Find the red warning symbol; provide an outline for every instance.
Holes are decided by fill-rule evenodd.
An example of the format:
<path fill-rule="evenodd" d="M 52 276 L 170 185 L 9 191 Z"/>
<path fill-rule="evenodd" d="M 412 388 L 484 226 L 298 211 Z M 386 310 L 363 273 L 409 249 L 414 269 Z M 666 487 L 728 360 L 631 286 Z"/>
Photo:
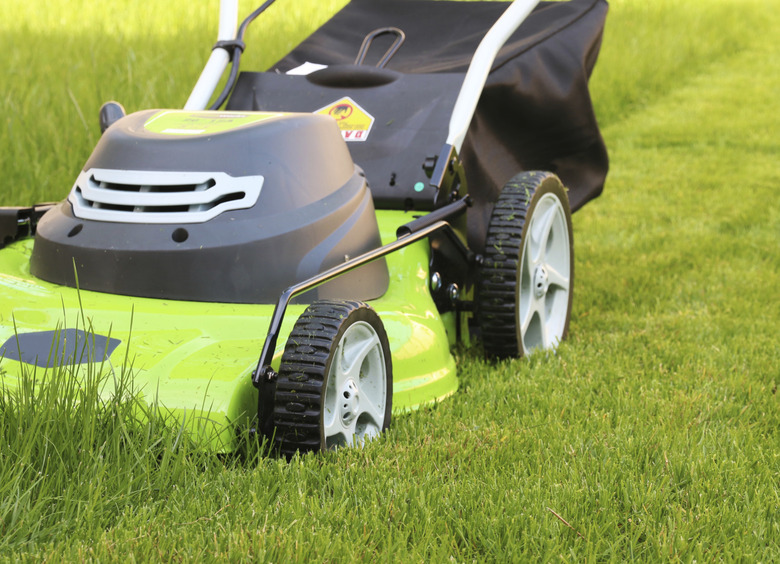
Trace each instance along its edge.
<path fill-rule="evenodd" d="M 354 106 L 348 103 L 342 103 L 331 107 L 328 113 L 329 115 L 339 121 L 347 119 L 351 116 L 354 111 Z"/>

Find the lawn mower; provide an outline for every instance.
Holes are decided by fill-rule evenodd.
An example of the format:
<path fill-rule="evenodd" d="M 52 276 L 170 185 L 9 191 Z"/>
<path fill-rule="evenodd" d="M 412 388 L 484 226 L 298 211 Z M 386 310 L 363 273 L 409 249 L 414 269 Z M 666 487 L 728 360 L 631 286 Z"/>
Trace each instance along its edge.
<path fill-rule="evenodd" d="M 238 430 L 253 429 L 288 454 L 361 444 L 387 429 L 391 416 L 442 400 L 458 389 L 453 346 L 477 334 L 489 356 L 512 357 L 555 348 L 567 334 L 573 294 L 574 267 L 571 213 L 602 192 L 608 157 L 593 112 L 587 84 L 598 54 L 607 6 L 603 0 L 481 2 L 353 0 L 266 72 L 238 72 L 247 26 L 274 2 L 268 0 L 237 27 L 238 0 L 221 0 L 218 42 L 183 109 L 153 109 L 127 114 L 117 102 L 107 102 L 98 112 L 102 135 L 64 202 L 0 210 L 0 350 L 3 387 L 13 390 L 25 373 L 45 374 L 58 366 L 98 365 L 110 371 L 129 364 L 135 394 L 175 418 L 202 444 L 219 452 L 235 449 Z M 229 66 L 223 89 L 216 91 Z"/>

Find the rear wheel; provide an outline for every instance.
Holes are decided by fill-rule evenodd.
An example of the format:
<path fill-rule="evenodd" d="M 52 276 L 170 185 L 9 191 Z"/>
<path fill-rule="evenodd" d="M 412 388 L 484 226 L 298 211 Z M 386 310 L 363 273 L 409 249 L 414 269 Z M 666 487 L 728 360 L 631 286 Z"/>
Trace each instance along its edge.
<path fill-rule="evenodd" d="M 574 268 L 571 214 L 565 190 L 559 179 L 554 174 L 543 172 L 525 172 L 514 177 L 504 186 L 492 213 L 488 229 L 484 259 L 479 278 L 478 313 L 485 350 L 490 354 L 502 357 L 525 355 L 539 349 L 554 349 L 567 334 L 571 309 Z"/>
<path fill-rule="evenodd" d="M 274 404 L 275 442 L 284 454 L 322 450 L 343 446 L 355 446 L 377 436 L 389 426 L 392 406 L 392 365 L 387 335 L 379 317 L 366 303 L 349 301 L 323 300 L 311 304 L 297 321 L 287 341 L 278 376 Z"/>

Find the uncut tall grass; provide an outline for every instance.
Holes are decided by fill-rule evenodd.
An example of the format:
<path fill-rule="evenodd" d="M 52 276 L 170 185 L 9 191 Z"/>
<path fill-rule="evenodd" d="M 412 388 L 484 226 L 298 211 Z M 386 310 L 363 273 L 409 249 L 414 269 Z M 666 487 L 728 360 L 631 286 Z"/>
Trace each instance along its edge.
<path fill-rule="evenodd" d="M 388 434 L 362 449 L 298 458 L 289 463 L 272 457 L 204 457 L 162 419 L 146 418 L 134 434 L 127 426 L 139 417 L 131 402 L 112 401 L 95 390 L 115 382 L 104 366 L 79 372 L 83 385 L 73 385 L 72 373 L 34 374 L 20 396 L 0 394 L 0 560 L 196 560 L 342 561 L 347 560 L 454 561 L 773 561 L 780 558 L 780 450 L 778 406 L 780 297 L 779 110 L 780 74 L 780 3 L 776 0 L 612 0 L 600 59 L 591 83 L 594 102 L 612 160 L 604 195 L 574 215 L 576 284 L 570 338 L 555 354 L 497 363 L 484 360 L 478 349 L 457 352 L 462 389 L 437 407 L 395 419 Z M 130 110 L 182 106 L 214 41 L 217 1 L 152 3 L 40 0 L 0 3 L 0 120 L 1 205 L 63 199 L 98 138 L 97 111 L 103 100 L 118 99 Z M 245 68 L 266 68 L 344 2 L 280 0 L 249 32 Z M 131 371 L 119 380 L 119 398 L 131 391 Z"/>
<path fill-rule="evenodd" d="M 142 402 L 133 401 L 132 384 L 127 374 L 116 374 L 116 380 L 109 381 L 99 366 L 78 367 L 66 366 L 54 370 L 30 369 L 16 390 L 3 389 L 0 395 L 0 525 L 0 550 L 38 542 L 48 542 L 72 533 L 95 534 L 117 520 L 125 510 L 137 504 L 147 504 L 172 487 L 186 468 L 177 461 L 184 456 L 194 456 L 185 437 L 178 433 L 155 411 Z M 147 414 L 144 421 L 139 420 L 140 413 Z"/>

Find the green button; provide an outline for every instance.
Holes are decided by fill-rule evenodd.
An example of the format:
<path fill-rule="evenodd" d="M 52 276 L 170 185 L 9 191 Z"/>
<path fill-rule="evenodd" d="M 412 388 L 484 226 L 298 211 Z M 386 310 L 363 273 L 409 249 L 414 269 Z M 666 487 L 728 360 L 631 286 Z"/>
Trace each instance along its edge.
<path fill-rule="evenodd" d="M 423 182 L 417 182 L 414 186 L 414 190 L 417 192 L 421 192 L 423 191 L 425 186 Z"/>

